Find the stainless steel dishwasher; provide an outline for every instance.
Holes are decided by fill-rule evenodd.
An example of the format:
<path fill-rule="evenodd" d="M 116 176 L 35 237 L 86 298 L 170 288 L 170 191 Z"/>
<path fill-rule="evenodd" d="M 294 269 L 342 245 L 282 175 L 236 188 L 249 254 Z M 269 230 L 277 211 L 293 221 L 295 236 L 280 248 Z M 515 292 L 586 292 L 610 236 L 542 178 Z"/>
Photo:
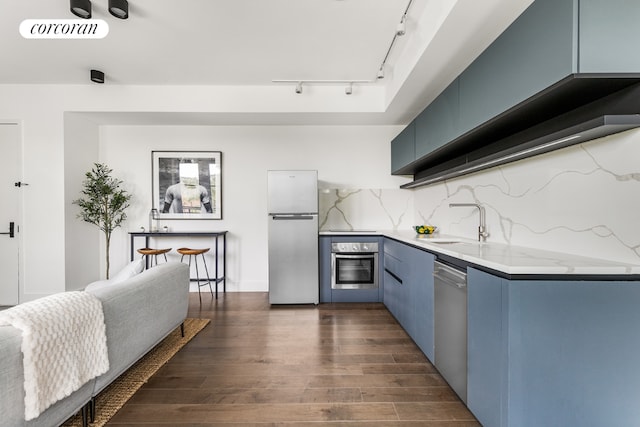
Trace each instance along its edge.
<path fill-rule="evenodd" d="M 435 333 L 434 342 L 435 352 L 434 356 L 436 368 L 462 400 L 466 403 L 467 399 L 467 299 L 466 272 L 435 260 L 434 267 L 434 313 Z"/>

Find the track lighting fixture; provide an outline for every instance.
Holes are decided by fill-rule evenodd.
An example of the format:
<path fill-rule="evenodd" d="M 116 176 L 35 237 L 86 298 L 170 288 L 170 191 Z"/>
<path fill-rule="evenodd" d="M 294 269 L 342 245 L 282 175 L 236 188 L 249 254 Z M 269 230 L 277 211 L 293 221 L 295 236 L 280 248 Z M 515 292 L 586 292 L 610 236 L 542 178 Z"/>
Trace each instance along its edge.
<path fill-rule="evenodd" d="M 128 0 L 108 0 L 108 6 L 109 12 L 114 16 L 120 19 L 127 19 L 129 15 L 128 14 Z"/>
<path fill-rule="evenodd" d="M 405 26 L 406 15 L 403 15 L 402 19 L 398 25 L 396 29 L 396 35 L 398 36 L 402 36 L 406 34 L 406 24 Z"/>
<path fill-rule="evenodd" d="M 104 74 L 103 72 L 98 70 L 92 69 L 90 72 L 90 78 L 92 82 L 101 84 L 105 82 Z"/>
<path fill-rule="evenodd" d="M 81 18 L 86 19 L 90 19 L 92 15 L 91 12 L 91 4 L 90 0 L 70 0 L 70 11 L 75 15 Z"/>
<path fill-rule="evenodd" d="M 406 21 L 408 12 L 413 0 L 409 0 L 409 1 L 401 18 L 401 20 L 397 27 L 390 44 L 386 54 L 381 64 L 377 73 L 377 79 L 384 79 L 384 68 L 391 52 L 398 37 L 404 36 L 406 33 Z"/>
<path fill-rule="evenodd" d="M 353 86 L 357 84 L 370 84 L 375 82 L 375 80 L 306 80 L 275 80 L 275 79 L 271 82 L 276 83 L 295 84 L 295 93 L 300 95 L 303 91 L 303 85 L 328 85 L 332 86 L 341 85 L 346 85 L 344 90 L 346 95 L 351 95 L 353 92 Z"/>

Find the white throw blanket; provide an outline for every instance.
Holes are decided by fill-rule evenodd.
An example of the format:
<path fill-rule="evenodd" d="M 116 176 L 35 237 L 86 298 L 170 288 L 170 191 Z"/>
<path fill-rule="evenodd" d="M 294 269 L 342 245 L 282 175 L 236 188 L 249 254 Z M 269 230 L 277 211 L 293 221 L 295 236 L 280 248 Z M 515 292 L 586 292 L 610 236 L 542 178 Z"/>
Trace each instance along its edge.
<path fill-rule="evenodd" d="M 0 312 L 0 325 L 10 325 L 22 331 L 22 347 L 24 371 L 25 407 L 25 420 L 33 419 L 55 402 L 68 396 L 90 380 L 106 372 L 109 368 L 104 317 L 101 301 L 90 293 L 80 292 L 63 292 L 22 304 Z"/>

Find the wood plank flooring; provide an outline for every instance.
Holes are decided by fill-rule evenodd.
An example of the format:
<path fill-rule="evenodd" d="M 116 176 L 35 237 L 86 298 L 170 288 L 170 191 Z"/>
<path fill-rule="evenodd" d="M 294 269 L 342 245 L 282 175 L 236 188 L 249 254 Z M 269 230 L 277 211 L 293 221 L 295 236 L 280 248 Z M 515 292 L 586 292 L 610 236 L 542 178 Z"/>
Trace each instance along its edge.
<path fill-rule="evenodd" d="M 204 293 L 201 307 L 196 293 L 191 295 L 189 317 L 211 318 L 212 322 L 151 378 L 107 424 L 113 426 L 165 425 L 176 426 L 252 426 L 374 426 L 476 427 L 481 426 L 382 304 L 322 304 L 318 306 L 269 306 L 267 293 L 221 293 L 217 302 Z"/>

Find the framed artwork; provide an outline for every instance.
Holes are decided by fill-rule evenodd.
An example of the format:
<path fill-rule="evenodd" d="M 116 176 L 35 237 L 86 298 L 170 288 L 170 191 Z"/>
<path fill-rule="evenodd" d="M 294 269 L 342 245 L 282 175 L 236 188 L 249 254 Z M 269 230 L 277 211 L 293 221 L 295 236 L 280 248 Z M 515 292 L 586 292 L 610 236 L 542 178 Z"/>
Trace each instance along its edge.
<path fill-rule="evenodd" d="M 222 219 L 221 177 L 222 173 L 221 152 L 171 151 L 152 151 L 152 183 L 153 207 L 157 209 L 160 215 L 160 219 Z"/>

